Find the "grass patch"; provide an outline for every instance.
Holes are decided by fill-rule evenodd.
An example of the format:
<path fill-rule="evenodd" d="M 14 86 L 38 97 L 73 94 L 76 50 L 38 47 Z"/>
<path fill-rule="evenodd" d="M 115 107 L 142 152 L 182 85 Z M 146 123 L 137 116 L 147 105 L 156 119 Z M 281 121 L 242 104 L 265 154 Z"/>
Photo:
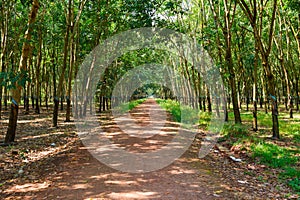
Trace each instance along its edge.
<path fill-rule="evenodd" d="M 200 125 L 203 129 L 207 129 L 210 121 L 211 119 L 211 114 L 206 112 L 200 112 L 197 110 L 185 105 L 183 105 L 176 101 L 168 99 L 167 100 L 161 99 L 156 99 L 156 101 L 160 106 L 171 114 L 174 121 L 181 123 L 184 127 L 189 128 L 194 125 Z"/>
<path fill-rule="evenodd" d="M 299 157 L 300 153 L 299 145 L 300 139 L 300 114 L 294 113 L 294 119 L 289 119 L 287 115 L 282 114 L 279 116 L 280 132 L 282 138 L 288 138 L 288 140 L 283 139 L 279 141 L 271 140 L 266 136 L 271 136 L 272 120 L 272 116 L 270 112 L 266 114 L 263 110 L 258 112 L 258 126 L 260 130 L 257 132 L 251 132 L 251 124 L 253 117 L 251 111 L 241 111 L 241 117 L 244 124 L 234 124 L 234 116 L 232 112 L 229 113 L 229 122 L 225 123 L 221 132 L 221 137 L 218 142 L 224 142 L 232 146 L 239 147 L 240 150 L 244 151 L 253 159 L 262 164 L 269 166 L 271 168 L 278 169 L 282 172 L 278 176 L 279 180 L 283 181 L 295 191 L 300 193 L 300 171 L 297 165 L 300 159 Z M 197 122 L 202 129 L 207 129 L 211 120 L 211 114 L 207 112 L 201 112 L 195 113 L 193 109 L 189 107 L 180 105 L 177 101 L 157 99 L 156 100 L 158 104 L 172 114 L 175 121 L 182 122 L 182 116 L 187 115 L 192 119 L 197 119 Z"/>
<path fill-rule="evenodd" d="M 260 162 L 274 168 L 281 168 L 285 170 L 286 166 L 291 166 L 295 164 L 298 160 L 291 151 L 284 147 L 281 147 L 272 143 L 270 143 L 263 141 L 258 142 L 260 143 L 254 143 L 251 145 L 252 155 L 255 158 L 259 158 Z"/>
<path fill-rule="evenodd" d="M 300 193 L 300 178 L 297 178 L 293 179 L 289 181 L 288 180 L 288 185 L 296 191 Z"/>
<path fill-rule="evenodd" d="M 115 109 L 120 113 L 123 114 L 131 110 L 137 106 L 143 103 L 146 99 L 139 99 L 137 100 L 136 100 L 124 103 L 119 105 L 118 107 L 114 108 Z"/>
<path fill-rule="evenodd" d="M 280 113 L 279 117 L 278 115 L 279 121 L 279 128 L 281 136 L 284 137 L 291 138 L 294 142 L 299 143 L 300 143 L 300 114 L 298 113 L 294 113 L 294 118 L 289 118 L 289 114 L 284 113 Z M 263 127 L 268 129 L 271 130 L 272 124 L 272 117 L 271 112 L 267 113 L 267 114 L 262 111 L 258 111 L 258 124 L 259 128 Z M 241 114 L 242 121 L 246 123 L 251 123 L 253 118 L 252 112 L 248 111 L 242 111 Z M 233 112 L 229 112 L 229 117 L 230 121 L 234 121 L 234 116 Z"/>
<path fill-rule="evenodd" d="M 198 111 L 190 107 L 185 105 L 182 105 L 178 102 L 173 100 L 167 99 L 169 100 L 160 99 L 156 99 L 156 101 L 158 104 L 172 115 L 174 121 L 179 122 L 186 125 L 188 124 L 190 125 L 197 124 L 199 119 L 199 115 Z"/>
<path fill-rule="evenodd" d="M 248 135 L 249 135 L 249 133 L 248 129 L 245 125 L 241 124 L 235 124 L 231 122 L 227 122 L 229 123 L 225 123 L 225 124 L 222 131 L 222 135 L 227 138 L 232 137 L 237 138 L 242 137 Z"/>
<path fill-rule="evenodd" d="M 235 124 L 232 122 L 228 122 L 226 123 L 225 123 L 221 132 L 221 137 L 219 138 L 219 142 L 223 142 L 225 141 L 231 145 L 231 146 L 243 144 L 247 141 L 253 138 L 249 135 L 248 127 L 242 124 Z"/>
<path fill-rule="evenodd" d="M 156 101 L 158 104 L 172 115 L 174 121 L 179 122 L 181 122 L 181 108 L 180 103 L 169 99 L 168 100 L 160 99 L 156 99 Z"/>
<path fill-rule="evenodd" d="M 259 131 L 255 133 L 250 131 L 253 117 L 251 112 L 242 111 L 241 114 L 243 125 L 233 123 L 234 119 L 234 116 L 232 112 L 229 113 L 230 122 L 226 123 L 223 128 L 221 142 L 226 142 L 233 146 L 239 146 L 239 147 L 247 150 L 248 155 L 259 162 L 272 168 L 279 169 L 281 172 L 278 177 L 282 181 L 283 181 L 295 191 L 299 193 L 300 191 L 300 170 L 298 164 L 300 160 L 300 151 L 299 147 L 300 137 L 300 114 L 295 112 L 293 120 L 289 118 L 288 114 L 284 113 L 280 113 L 279 118 L 280 134 L 283 139 L 277 142 L 269 139 L 266 137 L 272 135 L 271 129 L 272 127 L 272 116 L 270 112 L 267 114 L 262 111 L 258 111 L 258 125 Z"/>
<path fill-rule="evenodd" d="M 199 127 L 205 129 L 206 131 L 209 125 L 210 125 L 211 119 L 211 113 L 207 112 L 204 112 L 200 111 L 199 116 Z"/>

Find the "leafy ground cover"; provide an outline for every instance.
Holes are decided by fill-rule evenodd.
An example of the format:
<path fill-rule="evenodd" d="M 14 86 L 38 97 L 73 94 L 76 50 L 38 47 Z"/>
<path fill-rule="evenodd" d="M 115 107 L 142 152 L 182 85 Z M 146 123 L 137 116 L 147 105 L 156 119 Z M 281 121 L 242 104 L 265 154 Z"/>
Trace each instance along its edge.
<path fill-rule="evenodd" d="M 280 140 L 273 140 L 270 138 L 272 125 L 271 120 L 271 114 L 267 114 L 261 111 L 258 114 L 259 131 L 253 132 L 251 128 L 252 113 L 244 111 L 241 115 L 244 125 L 235 125 L 231 122 L 225 125 L 223 131 L 221 140 L 226 140 L 226 143 L 230 143 L 231 148 L 239 148 L 247 152 L 247 154 L 258 162 L 266 165 L 274 169 L 278 169 L 278 181 L 282 181 L 289 185 L 293 189 L 300 194 L 300 167 L 299 163 L 300 157 L 299 139 L 300 133 L 300 113 L 294 114 L 294 119 L 289 119 L 287 114 L 283 113 L 279 116 L 280 130 L 282 137 Z M 233 119 L 233 114 L 230 112 L 230 119 Z"/>
<path fill-rule="evenodd" d="M 238 151 L 246 156 L 255 162 L 269 167 L 269 172 L 274 169 L 276 170 L 277 180 L 286 184 L 299 194 L 300 194 L 300 167 L 299 163 L 300 157 L 300 114 L 298 113 L 294 114 L 294 118 L 289 120 L 289 114 L 282 112 L 279 117 L 280 131 L 282 138 L 279 140 L 273 140 L 270 138 L 271 134 L 272 121 L 271 120 L 271 113 L 266 113 L 262 110 L 259 111 L 258 118 L 259 131 L 256 132 L 252 131 L 251 125 L 252 119 L 252 112 L 248 111 L 242 110 L 241 115 L 243 124 L 234 124 L 234 117 L 232 112 L 229 113 L 229 122 L 225 123 L 221 135 L 219 139 L 219 143 L 234 151 Z M 181 117 L 181 111 L 189 108 L 181 107 L 179 103 L 171 100 L 156 100 L 160 105 L 171 113 L 176 121 L 180 121 Z M 199 119 L 199 128 L 206 129 L 211 119 L 211 113 L 201 111 L 198 113 Z"/>

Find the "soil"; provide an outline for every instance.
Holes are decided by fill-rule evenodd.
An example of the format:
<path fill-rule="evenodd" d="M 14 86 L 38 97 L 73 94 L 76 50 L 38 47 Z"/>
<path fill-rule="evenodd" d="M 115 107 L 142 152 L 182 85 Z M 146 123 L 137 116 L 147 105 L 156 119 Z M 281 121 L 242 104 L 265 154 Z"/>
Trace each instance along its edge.
<path fill-rule="evenodd" d="M 63 122 L 64 115 L 60 114 L 59 128 L 51 127 L 51 110 L 44 109 L 40 115 L 32 114 L 24 115 L 21 109 L 17 130 L 16 145 L 7 147 L 0 147 L 0 199 L 73 199 L 188 199 L 204 200 L 217 199 L 298 199 L 297 195 L 292 195 L 290 188 L 286 188 L 277 178 L 277 172 L 257 163 L 245 155 L 238 152 L 232 152 L 218 143 L 204 159 L 199 159 L 197 155 L 201 144 L 201 140 L 205 135 L 205 131 L 199 131 L 192 144 L 181 156 L 169 165 L 151 172 L 139 173 L 122 172 L 105 165 L 90 153 L 89 147 L 85 146 L 77 134 L 74 122 L 68 123 Z M 168 144 L 174 137 L 174 131 L 178 131 L 179 125 L 172 121 L 172 117 L 167 113 L 166 122 L 161 132 L 149 137 L 144 137 L 137 135 L 130 135 L 122 130 L 110 112 L 98 114 L 102 129 L 108 134 L 105 134 L 113 143 L 129 152 L 138 153 L 145 153 L 158 150 Z M 130 111 L 130 115 L 137 122 L 136 126 L 141 127 L 151 124 L 149 112 L 156 104 L 155 100 L 150 99 Z M 0 121 L 0 133 L 3 140 L 8 121 L 6 117 Z M 241 162 L 233 161 L 228 155 L 240 158 Z M 5 112 L 3 116 L 8 116 Z"/>

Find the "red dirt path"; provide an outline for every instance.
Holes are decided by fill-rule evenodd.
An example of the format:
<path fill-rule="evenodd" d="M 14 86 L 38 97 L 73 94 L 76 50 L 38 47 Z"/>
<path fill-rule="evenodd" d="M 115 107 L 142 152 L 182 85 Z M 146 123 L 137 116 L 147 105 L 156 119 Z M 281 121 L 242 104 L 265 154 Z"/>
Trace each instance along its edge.
<path fill-rule="evenodd" d="M 198 134 L 190 148 L 178 159 L 168 166 L 157 171 L 140 174 L 127 173 L 115 170 L 103 164 L 93 157 L 86 148 L 82 144 L 79 138 L 75 135 L 68 133 L 68 137 L 72 140 L 59 139 L 64 141 L 64 149 L 50 154 L 36 163 L 34 162 L 24 167 L 24 174 L 17 175 L 9 181 L 5 179 L 5 183 L 0 189 L 0 199 L 115 199 L 193 199 L 197 200 L 202 199 L 271 199 L 271 197 L 261 195 L 264 191 L 257 187 L 249 181 L 247 185 L 240 183 L 234 178 L 244 170 L 246 164 L 235 163 L 216 153 L 212 153 L 204 159 L 198 159 L 197 156 L 203 133 Z M 102 118 L 111 119 L 103 122 L 103 129 L 112 133 L 120 133 L 114 135 L 112 140 L 119 145 L 124 147 L 129 151 L 147 152 L 158 149 L 167 144 L 173 136 L 172 134 L 156 135 L 151 137 L 151 143 L 149 143 L 149 138 L 140 138 L 127 135 L 120 131 L 109 114 L 101 114 Z M 149 106 L 155 104 L 154 100 L 148 100 L 131 111 L 131 116 L 135 117 L 140 125 L 147 125 L 149 120 Z M 179 126 L 170 120 L 171 115 L 168 115 L 165 131 L 174 131 Z M 68 125 L 66 129 L 70 131 L 74 130 L 74 125 Z M 48 129 L 48 132 L 59 132 L 59 130 Z M 243 177 L 249 179 L 254 178 L 250 176 Z M 22 143 L 20 135 L 19 142 Z M 39 126 L 43 126 L 42 121 Z M 59 141 L 56 141 L 58 146 Z"/>

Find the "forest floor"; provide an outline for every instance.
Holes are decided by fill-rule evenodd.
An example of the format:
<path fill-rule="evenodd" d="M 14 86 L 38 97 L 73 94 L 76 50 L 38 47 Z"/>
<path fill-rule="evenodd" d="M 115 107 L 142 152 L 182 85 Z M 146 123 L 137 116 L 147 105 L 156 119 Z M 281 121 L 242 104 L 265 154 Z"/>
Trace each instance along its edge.
<path fill-rule="evenodd" d="M 168 166 L 152 172 L 142 173 L 131 173 L 118 171 L 107 166 L 99 161 L 91 155 L 87 147 L 85 147 L 76 133 L 74 122 L 64 123 L 64 114 L 59 115 L 59 128 L 51 127 L 52 111 L 43 109 L 40 115 L 32 113 L 24 115 L 21 108 L 17 129 L 16 143 L 14 146 L 0 147 L 0 199 L 107 199 L 220 199 L 295 199 L 300 198 L 277 179 L 278 171 L 257 163 L 252 159 L 238 151 L 230 151 L 219 143 L 205 158 L 199 159 L 197 155 L 202 139 L 206 132 L 200 131 L 196 136 L 193 143 L 183 155 Z M 151 143 L 149 138 L 139 138 L 128 135 L 119 130 L 110 113 L 102 113 L 99 117 L 107 133 L 116 133 L 110 138 L 114 142 L 132 152 L 144 152 L 156 150 L 167 144 L 173 136 L 169 133 L 165 136 L 151 136 Z M 154 100 L 148 100 L 131 111 L 131 116 L 136 119 L 140 126 L 147 125 L 146 121 L 149 121 L 149 108 L 155 104 Z M 8 121 L 6 112 L 0 123 L 0 141 L 3 140 Z M 167 115 L 168 126 L 167 131 L 178 126 L 171 121 L 171 115 Z M 242 162 L 237 162 L 231 159 L 229 155 L 240 158 Z"/>

